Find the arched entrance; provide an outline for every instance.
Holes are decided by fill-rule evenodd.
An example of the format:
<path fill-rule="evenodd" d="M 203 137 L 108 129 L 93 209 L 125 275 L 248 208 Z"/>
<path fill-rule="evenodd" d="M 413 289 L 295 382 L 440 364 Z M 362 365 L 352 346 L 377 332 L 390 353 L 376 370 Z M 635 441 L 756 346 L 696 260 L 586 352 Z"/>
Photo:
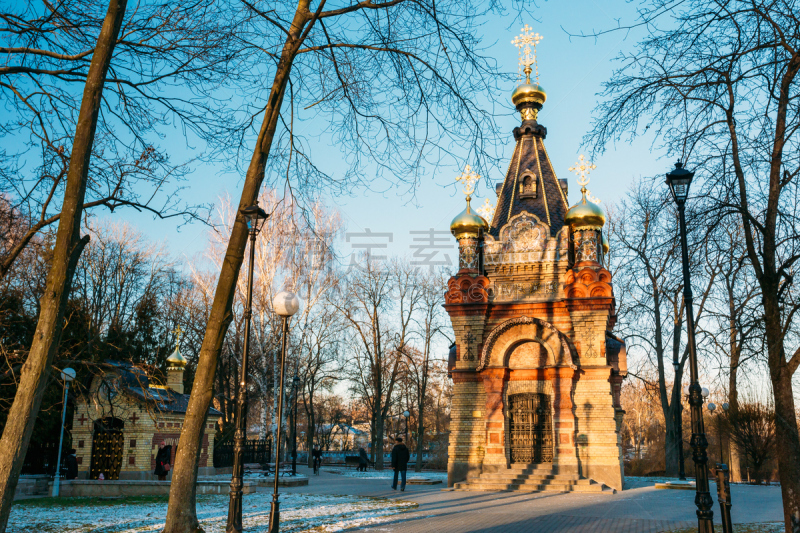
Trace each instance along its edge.
<path fill-rule="evenodd" d="M 117 480 L 121 469 L 123 454 L 124 437 L 123 432 L 124 422 L 117 418 L 108 417 L 95 422 L 93 435 L 90 474 L 90 479 L 97 479 L 102 472 L 105 480 Z"/>
<path fill-rule="evenodd" d="M 552 419 L 549 396 L 541 393 L 522 393 L 509 396 L 510 462 L 526 464 L 535 463 L 551 463 L 553 459 L 553 442 Z"/>

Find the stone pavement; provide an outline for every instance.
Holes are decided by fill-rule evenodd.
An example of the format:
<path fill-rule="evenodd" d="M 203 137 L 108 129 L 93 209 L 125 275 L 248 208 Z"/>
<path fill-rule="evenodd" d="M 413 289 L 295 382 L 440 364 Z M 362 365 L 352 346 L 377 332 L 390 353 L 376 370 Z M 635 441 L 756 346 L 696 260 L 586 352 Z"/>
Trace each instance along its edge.
<path fill-rule="evenodd" d="M 281 490 L 294 492 L 356 495 L 413 501 L 419 505 L 414 511 L 397 515 L 388 521 L 361 531 L 372 532 L 423 533 L 546 533 L 577 532 L 652 533 L 696 526 L 694 491 L 656 490 L 652 483 L 639 485 L 613 495 L 568 493 L 547 493 L 521 494 L 506 492 L 470 492 L 442 491 L 443 485 L 423 486 L 407 486 L 405 492 L 392 491 L 389 480 L 357 479 L 323 472 L 318 476 L 310 475 L 309 486 Z M 732 516 L 734 523 L 777 522 L 782 520 L 780 487 L 736 486 L 732 488 L 733 505 Z M 716 487 L 712 485 L 715 519 L 718 524 L 719 510 L 716 500 Z"/>

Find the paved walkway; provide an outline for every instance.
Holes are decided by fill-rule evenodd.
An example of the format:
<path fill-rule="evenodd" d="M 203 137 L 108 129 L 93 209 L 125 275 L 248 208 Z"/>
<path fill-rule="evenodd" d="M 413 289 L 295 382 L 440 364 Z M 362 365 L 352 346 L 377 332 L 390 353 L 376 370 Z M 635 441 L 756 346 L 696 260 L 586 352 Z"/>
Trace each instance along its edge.
<path fill-rule="evenodd" d="M 548 533 L 575 532 L 654 533 L 696 526 L 694 491 L 657 490 L 650 484 L 632 488 L 613 495 L 541 493 L 532 494 L 442 491 L 444 485 L 422 486 L 407 486 L 405 492 L 393 491 L 388 480 L 356 479 L 324 472 L 317 476 L 311 475 L 309 486 L 285 490 L 295 492 L 356 495 L 408 500 L 419 504 L 415 511 L 398 515 L 393 520 L 362 530 L 372 532 L 425 533 Z M 781 496 L 779 487 L 737 486 L 732 489 L 733 502 L 732 517 L 734 523 L 777 522 L 782 520 Z M 718 505 L 716 501 L 716 487 L 711 485 L 715 503 L 714 512 L 718 522 Z"/>

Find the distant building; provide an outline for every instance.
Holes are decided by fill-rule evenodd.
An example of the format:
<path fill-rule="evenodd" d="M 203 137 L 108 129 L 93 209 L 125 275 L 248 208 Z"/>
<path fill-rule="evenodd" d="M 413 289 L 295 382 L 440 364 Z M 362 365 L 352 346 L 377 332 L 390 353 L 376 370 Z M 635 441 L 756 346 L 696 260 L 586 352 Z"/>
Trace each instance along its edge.
<path fill-rule="evenodd" d="M 80 479 L 97 479 L 101 472 L 105 479 L 152 479 L 159 443 L 163 441 L 172 446 L 173 462 L 179 442 L 180 434 L 189 399 L 183 388 L 183 378 L 186 362 L 177 347 L 168 360 L 168 377 L 166 386 L 151 384 L 148 375 L 141 369 L 126 362 L 108 361 L 108 370 L 92 379 L 87 395 L 77 399 L 72 428 L 73 446 L 77 451 Z M 199 468 L 213 467 L 214 425 L 223 414 L 210 407 L 206 421 Z"/>

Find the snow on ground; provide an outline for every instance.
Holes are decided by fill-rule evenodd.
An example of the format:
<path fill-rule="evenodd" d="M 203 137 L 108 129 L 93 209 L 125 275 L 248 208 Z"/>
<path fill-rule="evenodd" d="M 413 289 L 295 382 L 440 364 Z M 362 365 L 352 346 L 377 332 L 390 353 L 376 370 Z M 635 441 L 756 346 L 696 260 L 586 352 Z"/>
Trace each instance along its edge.
<path fill-rule="evenodd" d="M 12 508 L 7 533 L 138 533 L 158 531 L 163 528 L 167 507 L 165 498 L 95 499 L 52 499 L 18 501 Z M 384 522 L 394 515 L 415 507 L 414 503 L 376 498 L 288 493 L 281 496 L 280 516 L 282 533 L 297 533 L 311 530 L 323 532 L 332 532 Z M 198 496 L 197 515 L 201 525 L 207 533 L 224 533 L 226 524 L 229 499 L 227 495 Z M 243 525 L 246 532 L 267 532 L 272 494 L 267 493 L 244 494 L 243 507 Z"/>
<path fill-rule="evenodd" d="M 367 479 L 393 479 L 394 472 L 391 468 L 381 471 L 369 470 L 365 472 L 360 472 L 353 468 L 345 468 L 327 467 L 323 466 L 321 471 L 354 478 Z M 447 472 L 415 472 L 410 469 L 407 473 L 407 481 L 412 479 L 447 480 Z"/>

